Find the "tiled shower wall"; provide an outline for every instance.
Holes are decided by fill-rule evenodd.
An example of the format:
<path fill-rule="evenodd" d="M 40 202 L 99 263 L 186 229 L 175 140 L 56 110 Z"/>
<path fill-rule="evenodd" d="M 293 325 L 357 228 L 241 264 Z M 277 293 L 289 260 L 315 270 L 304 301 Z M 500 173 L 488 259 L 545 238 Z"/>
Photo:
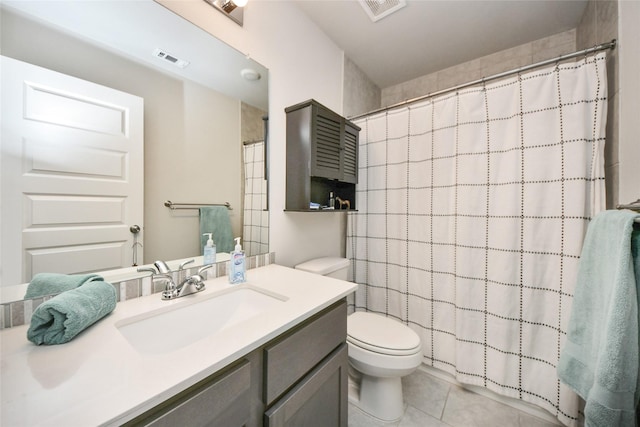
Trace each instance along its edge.
<path fill-rule="evenodd" d="M 351 117 L 431 93 L 485 77 L 556 57 L 616 39 L 618 32 L 618 0 L 590 0 L 581 21 L 577 28 L 470 61 L 379 90 L 349 59 L 345 58 L 344 96 L 343 113 L 346 117 Z M 607 199 L 607 208 L 613 208 L 619 202 L 626 203 L 632 201 L 618 201 L 619 176 L 618 137 L 619 122 L 618 117 L 618 53 L 615 49 L 608 52 L 609 93 L 607 129 L 607 140 L 605 146 L 605 164 Z M 379 95 L 380 103 L 375 103 Z"/>
<path fill-rule="evenodd" d="M 465 83 L 524 66 L 576 51 L 576 29 L 568 31 L 485 56 L 396 85 L 382 89 L 382 105 L 386 106 L 395 104 L 406 100 L 449 88 Z"/>
<path fill-rule="evenodd" d="M 556 57 L 562 54 L 570 53 L 576 51 L 576 28 L 568 31 L 482 57 L 401 83 L 379 90 L 349 59 L 345 57 L 344 113 L 346 117 L 354 116 L 432 93 L 498 73 L 511 70 L 540 61 Z M 355 92 L 352 88 L 359 88 Z M 379 98 L 380 102 L 376 103 Z"/>
<path fill-rule="evenodd" d="M 46 300 L 53 298 L 53 296 L 47 296 L 45 297 L 0 304 L 0 329 L 5 329 L 30 323 L 31 317 L 34 310 Z M 119 302 L 153 294 L 161 292 L 164 288 L 164 283 L 153 283 L 150 276 L 125 281 L 112 283 L 116 290 L 117 300 Z M 275 253 L 261 254 L 263 255 L 252 256 L 247 258 L 247 269 L 252 269 L 275 263 Z M 206 279 L 211 279 L 226 275 L 227 262 L 220 262 L 213 268 L 205 271 Z M 173 272 L 174 280 L 177 284 L 187 275 L 197 274 L 198 268 L 184 269 L 181 273 Z"/>
<path fill-rule="evenodd" d="M 608 51 L 607 67 L 608 75 L 608 107 L 605 152 L 605 176 L 607 199 L 607 208 L 613 208 L 619 203 L 629 203 L 633 200 L 619 200 L 618 196 L 619 188 L 619 85 L 618 73 L 619 67 L 619 55 L 617 49 Z M 600 0 L 590 0 L 577 30 L 576 39 L 576 49 L 580 50 L 618 38 L 618 1 Z"/>

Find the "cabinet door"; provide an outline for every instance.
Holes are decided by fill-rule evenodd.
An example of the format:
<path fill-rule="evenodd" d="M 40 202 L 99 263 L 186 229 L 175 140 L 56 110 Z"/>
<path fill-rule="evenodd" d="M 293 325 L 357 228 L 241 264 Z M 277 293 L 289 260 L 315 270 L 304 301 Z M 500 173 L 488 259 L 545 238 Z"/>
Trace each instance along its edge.
<path fill-rule="evenodd" d="M 249 361 L 243 360 L 242 362 L 226 370 L 220 374 L 215 374 L 162 403 L 154 408 L 125 424 L 125 426 L 135 426 L 172 427 L 176 426 L 205 427 L 238 427 L 243 426 L 248 422 L 250 415 L 250 380 L 251 370 Z"/>
<path fill-rule="evenodd" d="M 311 169 L 311 176 L 320 177 L 330 179 L 340 179 L 342 174 L 341 165 L 341 154 L 342 150 L 341 137 L 341 131 L 343 127 L 343 118 L 335 113 L 320 106 L 312 104 L 313 111 L 312 115 L 313 125 L 312 133 L 313 137 Z"/>
<path fill-rule="evenodd" d="M 346 341 L 347 329 L 347 309 L 345 300 L 342 300 L 313 317 L 285 336 L 276 340 L 264 348 L 264 368 L 265 372 L 264 397 L 265 404 L 269 406 L 309 372 L 336 348 Z"/>
<path fill-rule="evenodd" d="M 343 144 L 343 148 L 341 152 L 341 163 L 342 167 L 341 174 L 341 181 L 354 184 L 357 184 L 358 180 L 358 156 L 359 134 L 359 128 L 355 127 L 348 122 L 346 122 L 344 127 Z"/>
<path fill-rule="evenodd" d="M 270 409 L 265 414 L 265 427 L 295 427 L 299 426 L 312 427 L 323 427 L 332 426 L 347 427 L 347 407 L 348 403 L 347 392 L 348 359 L 347 352 L 347 347 L 344 342 Z"/>

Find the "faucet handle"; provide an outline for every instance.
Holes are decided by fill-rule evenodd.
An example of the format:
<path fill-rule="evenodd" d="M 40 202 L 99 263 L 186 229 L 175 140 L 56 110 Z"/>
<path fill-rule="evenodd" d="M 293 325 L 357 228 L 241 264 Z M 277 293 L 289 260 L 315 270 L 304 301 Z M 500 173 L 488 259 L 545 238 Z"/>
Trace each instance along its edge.
<path fill-rule="evenodd" d="M 164 261 L 159 260 L 154 262 L 154 265 L 157 269 L 160 274 L 164 274 L 171 273 L 171 271 L 170 269 Z"/>
<path fill-rule="evenodd" d="M 137 269 L 137 272 L 151 272 L 153 276 L 154 275 L 158 274 L 158 272 L 155 268 L 151 267 L 141 267 Z"/>
<path fill-rule="evenodd" d="M 181 263 L 179 266 L 179 271 L 184 269 L 185 264 L 186 265 L 194 262 L 194 259 L 192 259 Z"/>
<path fill-rule="evenodd" d="M 200 275 L 205 271 L 213 267 L 215 265 L 213 264 L 207 264 L 199 269 L 197 274 Z"/>

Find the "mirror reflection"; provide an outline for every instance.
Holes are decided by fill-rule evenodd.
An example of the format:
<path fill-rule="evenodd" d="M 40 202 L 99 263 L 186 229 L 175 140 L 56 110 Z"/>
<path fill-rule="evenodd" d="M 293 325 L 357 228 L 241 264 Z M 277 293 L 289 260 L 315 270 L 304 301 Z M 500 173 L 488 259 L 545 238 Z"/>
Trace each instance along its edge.
<path fill-rule="evenodd" d="M 249 256 L 268 252 L 268 218 L 264 159 L 267 106 L 268 72 L 264 67 L 151 0 L 131 2 L 113 1 L 89 2 L 65 1 L 4 1 L 1 6 L 1 55 L 127 94 L 140 101 L 140 127 L 141 149 L 138 162 L 134 151 L 118 157 L 121 150 L 102 145 L 96 152 L 87 142 L 110 133 L 71 124 L 70 128 L 90 136 L 68 152 L 61 150 L 69 134 L 57 135 L 62 123 L 27 117 L 29 127 L 35 122 L 48 126 L 37 133 L 16 139 L 22 141 L 12 148 L 5 142 L 6 108 L 16 103 L 8 98 L 3 71 L 2 214 L 2 287 L 25 283 L 37 272 L 80 273 L 126 267 L 152 263 L 156 260 L 169 261 L 201 256 L 202 244 L 199 206 L 229 204 L 228 214 L 232 235 L 243 237 L 243 247 Z M 78 175 L 103 187 L 140 176 L 140 209 L 110 189 L 103 191 L 91 190 L 81 197 L 77 193 Z M 17 196 L 8 188 L 25 175 L 38 176 L 41 182 L 56 183 L 56 190 L 33 190 L 31 181 L 24 185 L 30 188 Z M 126 140 L 137 131 L 132 125 L 135 107 L 123 109 L 122 132 Z M 6 178 L 5 171 L 30 163 L 29 172 Z M 37 87 L 32 92 L 47 99 L 56 91 Z M 73 114 L 58 106 L 53 109 L 69 121 Z M 186 209 L 166 208 L 165 201 L 188 205 Z M 70 160 L 75 176 L 57 166 Z M 78 269 L 78 261 L 87 259 L 91 268 Z M 62 243 L 51 244 L 52 235 L 63 236 Z M 92 124 L 102 113 L 98 110 L 89 116 Z M 80 219 L 80 213 L 92 212 L 88 220 Z M 94 241 L 91 233 L 103 236 Z"/>

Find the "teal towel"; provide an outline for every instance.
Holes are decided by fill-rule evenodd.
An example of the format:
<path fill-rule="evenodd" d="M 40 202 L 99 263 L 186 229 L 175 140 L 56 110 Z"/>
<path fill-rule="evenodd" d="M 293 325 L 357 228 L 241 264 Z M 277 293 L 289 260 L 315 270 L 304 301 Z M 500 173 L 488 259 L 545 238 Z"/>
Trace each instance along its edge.
<path fill-rule="evenodd" d="M 58 294 L 78 287 L 88 282 L 96 280 L 103 280 L 102 277 L 96 274 L 76 275 L 72 275 L 53 273 L 37 273 L 32 279 L 27 288 L 24 298 L 29 299 L 35 298 L 47 295 Z"/>
<path fill-rule="evenodd" d="M 558 367 L 559 378 L 577 392 L 586 402 L 584 411 L 586 426 L 635 426 L 635 408 L 638 401 L 639 367 L 639 337 L 638 286 L 640 263 L 637 257 L 640 244 L 640 231 L 634 229 L 634 219 L 640 215 L 629 211 L 605 211 L 593 218 L 587 231 L 579 264 L 577 280 L 569 322 L 566 342 L 562 350 Z"/>
<path fill-rule="evenodd" d="M 203 249 L 209 236 L 203 236 L 204 233 L 213 233 L 213 239 L 216 246 L 216 252 L 232 252 L 235 246 L 228 210 L 225 206 L 200 207 L 200 253 L 203 254 Z"/>
<path fill-rule="evenodd" d="M 114 310 L 116 306 L 116 289 L 110 284 L 103 281 L 91 281 L 80 287 L 62 293 L 43 303 L 37 307 L 32 316 L 30 326 L 27 332 L 27 338 L 35 344 L 40 345 L 62 344 L 68 342 L 85 329 Z"/>

